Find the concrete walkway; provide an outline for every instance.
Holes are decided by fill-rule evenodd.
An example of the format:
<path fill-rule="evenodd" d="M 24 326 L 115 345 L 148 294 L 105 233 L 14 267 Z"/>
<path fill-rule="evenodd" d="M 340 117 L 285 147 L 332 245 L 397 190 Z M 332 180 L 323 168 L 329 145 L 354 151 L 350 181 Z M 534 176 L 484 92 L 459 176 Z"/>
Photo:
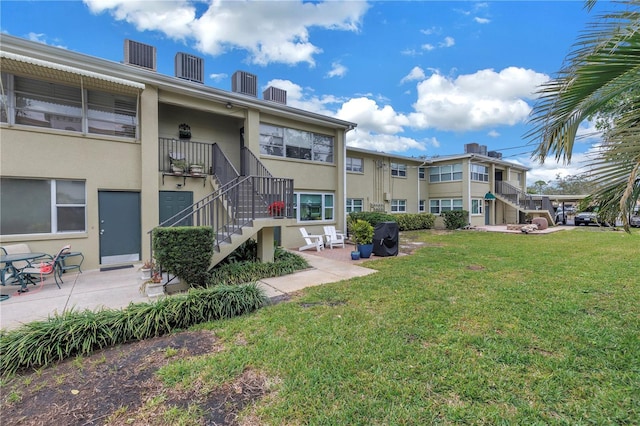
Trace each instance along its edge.
<path fill-rule="evenodd" d="M 95 310 L 104 308 L 121 309 L 132 303 L 149 302 L 150 298 L 139 293 L 139 288 L 142 281 L 138 264 L 134 267 L 106 271 L 92 270 L 81 273 L 68 273 L 63 275 L 64 282 L 59 290 L 52 277 L 47 277 L 42 284 L 28 285 L 29 291 L 24 293 L 18 293 L 19 286 L 0 287 L 0 292 L 11 297 L 0 302 L 0 328 L 8 330 L 16 328 L 25 323 L 37 320 L 43 320 L 56 313 L 61 313 L 67 310 Z M 311 265 L 310 269 L 285 276 L 265 279 L 259 282 L 269 298 L 276 300 L 288 299 L 289 295 L 304 288 L 370 274 L 377 271 L 357 265 L 350 261 L 349 249 L 343 249 L 343 260 L 336 260 L 303 252 L 299 252 Z"/>

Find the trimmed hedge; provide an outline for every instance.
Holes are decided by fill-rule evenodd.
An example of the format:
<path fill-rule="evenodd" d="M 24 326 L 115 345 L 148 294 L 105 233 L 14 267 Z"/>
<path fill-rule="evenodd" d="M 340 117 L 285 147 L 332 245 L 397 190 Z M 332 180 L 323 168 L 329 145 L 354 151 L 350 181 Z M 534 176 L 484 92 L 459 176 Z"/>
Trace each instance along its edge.
<path fill-rule="evenodd" d="M 420 213 L 416 214 L 408 213 L 402 213 L 394 215 L 399 227 L 400 231 L 418 230 L 427 229 L 433 229 L 436 217 L 430 213 Z"/>
<path fill-rule="evenodd" d="M 373 226 L 380 222 L 396 222 L 395 215 L 377 212 L 352 212 L 348 214 L 350 218 L 354 223 L 357 220 L 364 220 L 368 222 Z"/>
<path fill-rule="evenodd" d="M 209 276 L 208 271 L 213 253 L 213 229 L 209 227 L 190 227 L 156 228 L 153 232 L 153 251 L 156 262 L 160 264 L 164 270 L 183 279 L 192 286 L 199 287 L 204 287 Z"/>
<path fill-rule="evenodd" d="M 443 211 L 441 214 L 444 220 L 446 229 L 453 230 L 462 228 L 468 225 L 468 221 L 469 215 L 467 211 L 463 210 L 459 210 L 455 211 Z"/>
<path fill-rule="evenodd" d="M 265 305 L 267 299 L 263 290 L 254 283 L 241 286 L 219 285 L 213 288 L 193 290 L 185 294 L 161 299 L 155 302 L 132 304 L 123 310 L 72 311 L 51 317 L 47 320 L 28 323 L 17 329 L 9 331 L 3 331 L 0 335 L 0 374 L 5 376 L 27 368 L 35 368 L 78 355 L 86 355 L 98 349 L 124 343 L 163 335 L 201 323 L 237 316 L 254 311 Z"/>

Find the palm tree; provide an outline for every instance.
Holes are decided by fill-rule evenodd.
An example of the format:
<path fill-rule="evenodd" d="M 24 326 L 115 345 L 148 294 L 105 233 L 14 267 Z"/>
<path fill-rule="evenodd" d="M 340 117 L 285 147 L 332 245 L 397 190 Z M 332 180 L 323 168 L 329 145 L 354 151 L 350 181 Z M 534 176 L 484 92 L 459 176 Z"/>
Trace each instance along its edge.
<path fill-rule="evenodd" d="M 636 204 L 640 195 L 640 92 L 637 87 L 640 82 L 640 0 L 625 0 L 611 4 L 619 5 L 619 10 L 602 15 L 579 37 L 574 50 L 567 58 L 557 77 L 542 85 L 539 91 L 540 98 L 534 107 L 530 121 L 534 127 L 526 136 L 538 144 L 533 156 L 543 163 L 547 157 L 554 154 L 556 161 L 570 162 L 578 128 L 583 121 L 596 117 L 610 119 L 610 124 L 603 130 L 602 141 L 588 164 L 598 189 L 590 197 L 592 202 L 598 205 L 607 218 L 616 218 L 621 212 L 627 232 L 629 212 Z M 591 10 L 595 1 L 586 1 L 586 7 Z"/>

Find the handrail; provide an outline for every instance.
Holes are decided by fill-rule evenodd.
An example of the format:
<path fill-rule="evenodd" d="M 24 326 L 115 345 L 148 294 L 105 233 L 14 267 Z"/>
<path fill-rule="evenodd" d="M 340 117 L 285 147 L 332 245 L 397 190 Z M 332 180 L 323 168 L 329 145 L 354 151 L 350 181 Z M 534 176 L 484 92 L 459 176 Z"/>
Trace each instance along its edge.
<path fill-rule="evenodd" d="M 243 175 L 252 176 L 269 177 L 273 177 L 269 171 L 260 161 L 251 150 L 244 146 L 241 151 L 241 158 L 242 164 L 241 171 Z"/>
<path fill-rule="evenodd" d="M 213 152 L 215 144 L 203 142 L 199 142 L 188 140 L 180 140 L 172 138 L 159 138 L 158 162 L 159 166 L 159 171 L 168 173 L 171 169 L 171 164 L 170 155 L 177 155 L 190 164 L 199 164 L 203 166 L 203 173 L 210 174 L 214 173 L 212 168 L 214 159 Z"/>
<path fill-rule="evenodd" d="M 534 198 L 531 194 L 528 194 L 520 189 L 504 181 L 495 181 L 495 193 L 523 210 L 547 210 L 549 213 L 551 218 L 554 219 L 554 208 L 548 196 L 541 196 L 539 200 Z"/>
<path fill-rule="evenodd" d="M 236 169 L 222 150 L 217 143 L 213 145 L 213 173 L 221 187 L 233 181 L 238 178 L 239 174 Z"/>

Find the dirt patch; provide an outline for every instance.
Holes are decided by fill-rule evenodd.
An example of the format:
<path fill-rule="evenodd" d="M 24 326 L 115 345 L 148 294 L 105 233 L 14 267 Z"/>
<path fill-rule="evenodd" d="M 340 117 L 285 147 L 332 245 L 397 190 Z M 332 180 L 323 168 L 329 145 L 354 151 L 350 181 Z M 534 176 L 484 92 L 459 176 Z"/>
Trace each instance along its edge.
<path fill-rule="evenodd" d="M 223 349 L 211 331 L 178 333 L 101 350 L 87 357 L 67 360 L 57 365 L 37 371 L 17 375 L 2 386 L 2 424 L 21 425 L 45 425 L 50 424 L 76 426 L 87 425 L 162 425 L 171 423 L 164 415 L 168 409 L 175 407 L 196 412 L 197 424 L 208 425 L 236 425 L 238 412 L 248 404 L 262 397 L 266 392 L 267 379 L 255 371 L 247 371 L 233 382 L 204 393 L 196 386 L 187 391 L 164 387 L 154 373 L 173 360 L 215 353 Z M 157 405 L 149 401 L 163 401 Z"/>

